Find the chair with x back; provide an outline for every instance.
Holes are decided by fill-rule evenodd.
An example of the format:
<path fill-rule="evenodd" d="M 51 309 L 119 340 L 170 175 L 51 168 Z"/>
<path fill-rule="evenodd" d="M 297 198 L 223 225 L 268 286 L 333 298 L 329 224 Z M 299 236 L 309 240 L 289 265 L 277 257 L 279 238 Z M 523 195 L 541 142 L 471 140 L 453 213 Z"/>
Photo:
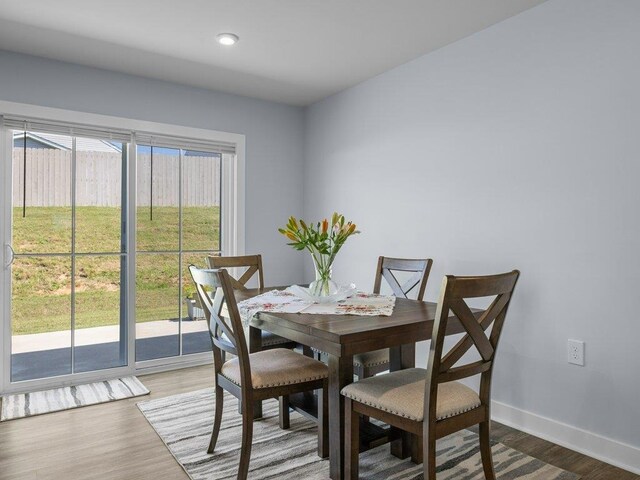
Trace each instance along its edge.
<path fill-rule="evenodd" d="M 436 480 L 436 440 L 479 423 L 479 441 L 484 473 L 488 480 L 495 480 L 490 441 L 490 404 L 491 380 L 496 351 L 514 289 L 520 273 L 515 271 L 491 276 L 463 277 L 447 276 L 444 280 L 434 323 L 427 369 L 415 368 L 397 371 L 361 380 L 344 388 L 341 393 L 345 396 L 345 442 L 347 450 L 345 466 L 346 478 L 358 479 L 359 414 L 375 418 L 422 438 L 422 452 L 413 451 L 414 460 L 423 457 L 424 480 Z M 447 353 L 443 354 L 445 337 L 449 321 L 450 311 L 456 316 L 465 334 Z M 480 297 L 495 297 L 485 312 L 472 311 L 465 300 Z M 477 392 L 457 381 L 480 374 L 480 386 Z M 473 346 L 480 359 L 457 365 Z"/>
<path fill-rule="evenodd" d="M 318 396 L 318 455 L 324 458 L 328 456 L 327 380 L 329 371 L 323 363 L 287 349 L 273 349 L 249 354 L 241 320 L 234 295 L 232 279 L 224 269 L 203 270 L 191 265 L 189 269 L 208 322 L 213 354 L 215 397 L 214 423 L 208 453 L 214 452 L 221 425 L 225 390 L 236 397 L 242 404 L 242 445 L 237 479 L 247 479 L 251 452 L 254 414 L 254 402 L 274 398 L 282 398 L 292 394 L 322 389 L 322 394 Z M 222 352 L 234 355 L 233 359 L 224 362 Z M 221 317 L 222 306 L 226 306 L 227 317 Z"/>
<path fill-rule="evenodd" d="M 262 261 L 261 255 L 232 256 L 219 256 L 211 255 L 207 257 L 207 264 L 211 269 L 222 268 L 228 269 L 231 268 L 240 269 L 247 268 L 237 279 L 230 276 L 230 280 L 232 285 L 235 290 L 246 290 L 248 282 L 257 274 L 258 276 L 258 289 L 264 289 L 264 285 Z M 296 343 L 267 331 L 262 329 L 261 334 L 262 350 L 274 348 L 294 348 L 298 345 Z M 250 340 L 249 345 L 250 351 L 253 351 Z"/>
<path fill-rule="evenodd" d="M 374 284 L 373 293 L 380 294 L 383 277 L 395 296 L 401 298 L 408 298 L 417 287 L 415 299 L 422 301 L 423 299 L 433 259 L 404 259 L 379 256 Z M 389 369 L 389 349 L 376 350 L 354 356 L 354 372 L 359 379 L 366 378 Z M 398 272 L 405 272 L 412 273 L 408 280 L 401 284 L 397 276 Z"/>

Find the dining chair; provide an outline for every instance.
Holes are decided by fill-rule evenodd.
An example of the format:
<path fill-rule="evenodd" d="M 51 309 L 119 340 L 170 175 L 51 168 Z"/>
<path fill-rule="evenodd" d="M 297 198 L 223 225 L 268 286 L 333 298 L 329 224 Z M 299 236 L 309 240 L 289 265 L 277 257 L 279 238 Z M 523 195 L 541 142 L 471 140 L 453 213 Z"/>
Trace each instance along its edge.
<path fill-rule="evenodd" d="M 208 322 L 213 354 L 215 397 L 214 424 L 207 453 L 214 453 L 220 429 L 223 410 L 224 390 L 236 397 L 242 405 L 242 443 L 237 480 L 247 479 L 252 443 L 254 413 L 254 402 L 274 398 L 280 398 L 280 428 L 288 428 L 289 418 L 288 403 L 284 402 L 288 395 L 322 389 L 322 394 L 318 395 L 317 421 L 318 429 L 318 455 L 323 458 L 328 457 L 328 404 L 327 400 L 328 368 L 321 362 L 287 349 L 274 349 L 253 353 L 249 353 L 234 293 L 232 280 L 225 269 L 200 269 L 191 265 L 189 269 Z M 222 351 L 236 356 L 225 362 L 222 357 Z M 226 306 L 228 317 L 221 317 L 222 306 Z"/>
<path fill-rule="evenodd" d="M 380 256 L 378 260 L 373 290 L 374 294 L 380 294 L 383 277 L 395 296 L 401 298 L 409 298 L 410 293 L 417 287 L 416 299 L 422 302 L 433 260 L 429 259 L 405 259 Z M 354 355 L 354 373 L 361 379 L 373 376 L 389 369 L 389 349 L 383 349 Z M 397 276 L 398 271 L 412 273 L 408 280 L 401 283 Z"/>
<path fill-rule="evenodd" d="M 248 282 L 257 274 L 258 278 L 258 287 L 263 290 L 264 284 L 262 261 L 261 254 L 256 255 L 234 256 L 225 256 L 209 255 L 206 259 L 208 267 L 212 269 L 223 268 L 227 269 L 231 268 L 242 269 L 246 269 L 237 279 L 231 276 L 230 279 L 232 286 L 235 290 L 246 290 Z M 297 344 L 287 339 L 274 334 L 265 330 L 260 330 L 262 350 L 266 350 L 274 348 L 296 348 Z M 250 351 L 253 351 L 250 340 L 249 345 Z"/>
<path fill-rule="evenodd" d="M 209 255 L 206 259 L 209 268 L 224 268 L 245 269 L 237 279 L 230 275 L 230 280 L 234 290 L 247 290 L 247 284 L 257 273 L 258 288 L 263 289 L 264 285 L 262 258 L 260 254 L 254 255 L 232 256 Z M 312 351 L 306 346 L 298 344 L 266 330 L 256 329 L 247 333 L 249 341 L 249 353 L 255 353 L 258 349 L 255 348 L 257 338 L 250 335 L 260 335 L 260 346 L 259 350 L 265 350 L 281 348 L 294 349 L 300 349 L 307 356 L 315 358 Z M 262 402 L 255 402 L 254 407 L 254 419 L 262 418 Z M 281 403 L 284 405 L 289 403 L 286 396 Z M 239 413 L 241 413 L 241 406 L 239 403 L 238 408 Z"/>
<path fill-rule="evenodd" d="M 436 440 L 479 423 L 479 444 L 484 473 L 487 480 L 495 480 L 490 440 L 490 405 L 491 379 L 498 343 L 504 324 L 509 304 L 520 272 L 516 270 L 508 273 L 489 276 L 462 277 L 448 276 L 444 278 L 434 324 L 427 369 L 411 368 L 364 379 L 349 385 L 342 390 L 345 400 L 345 478 L 358 479 L 359 443 L 359 414 L 370 416 L 421 438 L 423 442 L 413 442 L 412 459 L 423 458 L 424 480 L 436 480 Z M 445 334 L 448 326 L 450 310 L 456 317 L 465 335 L 443 356 Z M 495 297 L 488 308 L 480 314 L 472 311 L 465 300 L 479 297 Z M 480 384 L 478 392 L 462 384 L 459 380 L 480 374 Z M 480 359 L 457 364 L 473 346 Z M 422 448 L 422 452 L 416 452 L 415 448 Z"/>

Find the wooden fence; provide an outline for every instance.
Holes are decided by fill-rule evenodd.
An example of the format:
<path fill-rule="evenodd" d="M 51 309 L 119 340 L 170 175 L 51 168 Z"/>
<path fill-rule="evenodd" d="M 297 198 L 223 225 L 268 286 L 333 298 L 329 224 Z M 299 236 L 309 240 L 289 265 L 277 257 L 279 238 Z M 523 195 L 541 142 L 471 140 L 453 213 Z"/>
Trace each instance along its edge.
<path fill-rule="evenodd" d="M 51 149 L 28 148 L 26 164 L 26 192 L 23 191 L 25 173 L 22 149 L 13 149 L 13 206 L 23 206 L 23 195 L 26 194 L 26 206 L 71 206 L 71 152 Z M 122 170 L 121 153 L 78 151 L 76 162 L 76 205 L 81 206 L 100 206 L 117 207 L 121 206 Z M 148 206 L 153 195 L 153 206 L 179 206 L 179 158 L 175 156 L 154 154 L 152 182 L 150 154 L 138 154 L 137 173 L 137 206 Z M 210 157 L 194 156 L 183 156 L 182 206 L 211 206 L 220 204 L 220 158 L 214 155 Z"/>

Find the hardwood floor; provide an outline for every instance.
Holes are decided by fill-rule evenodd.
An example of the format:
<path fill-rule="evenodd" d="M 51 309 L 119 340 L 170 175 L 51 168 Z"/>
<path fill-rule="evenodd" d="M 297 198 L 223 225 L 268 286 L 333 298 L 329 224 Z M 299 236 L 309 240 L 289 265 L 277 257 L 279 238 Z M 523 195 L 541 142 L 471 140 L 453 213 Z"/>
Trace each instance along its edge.
<path fill-rule="evenodd" d="M 139 377 L 151 391 L 151 395 L 68 411 L 0 423 L 0 480 L 34 479 L 41 480 L 124 480 L 189 479 L 134 404 L 140 401 L 205 388 L 213 385 L 212 366 L 203 366 Z M 494 422 L 493 437 L 506 445 L 549 463 L 581 475 L 583 480 L 640 480 L 639 476 Z"/>
<path fill-rule="evenodd" d="M 574 451 L 492 421 L 492 438 L 508 446 L 553 465 L 581 475 L 582 480 L 639 480 L 640 476 L 610 465 Z"/>

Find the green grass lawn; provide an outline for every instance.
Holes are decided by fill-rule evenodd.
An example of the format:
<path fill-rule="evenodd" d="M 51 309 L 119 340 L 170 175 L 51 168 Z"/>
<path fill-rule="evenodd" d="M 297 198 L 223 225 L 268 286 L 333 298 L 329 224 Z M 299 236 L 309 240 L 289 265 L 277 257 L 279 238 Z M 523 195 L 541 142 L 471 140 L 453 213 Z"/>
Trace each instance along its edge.
<path fill-rule="evenodd" d="M 66 207 L 29 207 L 23 219 L 21 207 L 14 209 L 13 232 L 13 245 L 16 252 L 35 254 L 34 256 L 16 258 L 12 268 L 12 333 L 16 335 L 66 330 L 70 329 L 71 307 L 71 261 L 69 257 L 37 257 L 38 253 L 69 253 L 71 249 L 71 209 Z M 136 321 L 141 322 L 172 318 L 178 318 L 178 303 L 183 302 L 183 315 L 186 315 L 186 306 L 179 296 L 180 278 L 182 277 L 184 293 L 193 292 L 187 266 L 191 263 L 204 266 L 204 254 L 184 253 L 182 276 L 178 271 L 179 254 L 138 253 L 136 269 Z M 120 316 L 120 256 L 76 256 L 75 275 L 76 302 L 75 309 L 76 329 L 118 324 Z M 118 253 L 120 249 L 120 209 L 107 207 L 77 207 L 76 212 L 76 252 Z M 153 222 L 148 208 L 138 208 L 137 251 L 153 250 L 176 251 L 179 244 L 179 209 L 172 207 L 153 207 Z M 218 250 L 219 226 L 219 207 L 185 207 L 182 214 L 183 228 L 183 250 Z"/>

